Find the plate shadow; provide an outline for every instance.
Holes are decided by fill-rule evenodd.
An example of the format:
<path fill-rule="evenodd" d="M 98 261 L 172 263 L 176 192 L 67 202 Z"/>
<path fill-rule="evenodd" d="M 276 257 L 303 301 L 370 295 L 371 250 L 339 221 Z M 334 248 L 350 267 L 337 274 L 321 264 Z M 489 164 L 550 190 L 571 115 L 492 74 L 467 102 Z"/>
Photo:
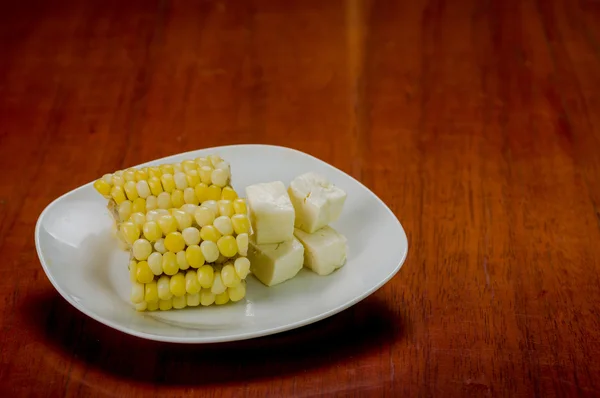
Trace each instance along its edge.
<path fill-rule="evenodd" d="M 234 342 L 207 344 L 178 344 L 150 341 L 125 334 L 110 328 L 86 316 L 73 307 L 55 292 L 47 292 L 24 299 L 19 315 L 43 344 L 65 356 L 71 356 L 85 367 L 94 368 L 131 381 L 164 385 L 199 386 L 226 383 L 238 383 L 258 379 L 273 378 L 317 368 L 329 367 L 349 357 L 356 358 L 392 345 L 406 335 L 406 326 L 396 311 L 390 305 L 373 295 L 340 313 L 310 325 L 270 336 Z"/>

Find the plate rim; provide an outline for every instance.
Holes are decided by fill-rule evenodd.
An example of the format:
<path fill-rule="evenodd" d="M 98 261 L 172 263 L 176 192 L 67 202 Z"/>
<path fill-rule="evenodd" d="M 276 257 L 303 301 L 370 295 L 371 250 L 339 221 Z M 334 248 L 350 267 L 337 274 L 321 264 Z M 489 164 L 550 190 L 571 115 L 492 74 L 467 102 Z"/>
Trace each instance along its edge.
<path fill-rule="evenodd" d="M 406 244 L 406 248 L 403 252 L 399 262 L 390 273 L 373 287 L 366 290 L 361 294 L 343 304 L 320 313 L 288 324 L 276 326 L 245 333 L 233 334 L 227 336 L 199 337 L 174 337 L 138 331 L 107 319 L 98 315 L 67 295 L 54 278 L 45 261 L 40 243 L 40 233 L 42 221 L 51 208 L 67 196 L 91 186 L 95 180 L 88 182 L 62 194 L 47 204 L 38 217 L 34 232 L 34 236 L 37 256 L 46 276 L 60 296 L 80 312 L 102 324 L 123 333 L 147 340 L 169 343 L 184 344 L 208 344 L 247 340 L 267 336 L 292 330 L 312 324 L 337 314 L 351 307 L 367 298 L 386 284 L 399 272 L 406 260 L 409 250 L 408 238 L 402 224 L 398 218 L 385 202 L 369 188 L 346 172 L 315 156 L 297 149 L 285 146 L 266 144 L 234 144 L 212 147 L 200 148 L 193 150 L 173 154 L 128 167 L 142 167 L 153 164 L 178 156 L 184 157 L 199 151 L 215 151 L 244 147 L 268 147 L 274 149 L 291 151 L 311 158 L 342 174 L 357 183 L 376 199 L 386 210 L 389 214 L 398 224 L 402 233 L 402 237 Z"/>

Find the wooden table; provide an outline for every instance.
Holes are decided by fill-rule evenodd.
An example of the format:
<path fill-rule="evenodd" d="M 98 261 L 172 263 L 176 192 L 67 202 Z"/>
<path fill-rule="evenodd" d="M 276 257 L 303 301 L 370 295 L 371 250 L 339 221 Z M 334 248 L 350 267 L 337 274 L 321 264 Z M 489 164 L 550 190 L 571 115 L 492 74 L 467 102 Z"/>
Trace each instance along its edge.
<path fill-rule="evenodd" d="M 592 0 L 257 1 L 129 1 L 5 2 L 0 9 L 0 309 L 0 396 L 266 396 L 350 395 L 447 397 L 456 396 L 599 396 L 600 388 L 600 1 Z M 150 342 L 118 333 L 84 316 L 63 300 L 47 281 L 34 250 L 33 229 L 39 213 L 56 197 L 109 171 L 186 150 L 234 143 L 267 143 L 293 147 L 324 159 L 364 182 L 392 208 L 407 230 L 410 246 L 408 259 L 396 277 L 369 298 L 342 313 L 308 327 L 266 338 L 211 346 L 180 346 Z"/>

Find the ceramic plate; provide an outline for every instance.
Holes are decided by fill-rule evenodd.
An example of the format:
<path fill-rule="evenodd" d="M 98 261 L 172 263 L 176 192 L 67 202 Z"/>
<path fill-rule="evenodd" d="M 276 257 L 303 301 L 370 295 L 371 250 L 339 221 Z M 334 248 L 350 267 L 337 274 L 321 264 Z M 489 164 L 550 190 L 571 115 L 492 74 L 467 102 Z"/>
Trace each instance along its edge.
<path fill-rule="evenodd" d="M 304 326 L 335 314 L 355 304 L 381 287 L 399 271 L 407 255 L 408 245 L 405 233 L 399 221 L 386 205 L 372 192 L 347 174 L 312 156 L 289 148 L 260 145 L 238 145 L 204 149 L 176 155 L 144 164 L 153 165 L 217 153 L 230 162 L 233 178 L 233 186 L 242 197 L 245 187 L 250 184 L 280 180 L 287 184 L 298 175 L 310 171 L 321 173 L 349 194 L 342 215 L 332 226 L 347 237 L 349 247 L 347 264 L 329 276 L 319 276 L 304 268 L 293 280 L 268 288 L 249 275 L 246 298 L 238 303 L 221 306 L 199 307 L 163 312 L 136 312 L 129 301 L 128 253 L 119 249 L 111 232 L 112 220 L 106 207 L 106 200 L 95 191 L 91 182 L 60 197 L 47 206 L 38 219 L 35 232 L 36 249 L 43 269 L 56 290 L 71 304 L 86 315 L 117 330 L 146 339 L 182 343 L 211 343 L 255 338 Z"/>

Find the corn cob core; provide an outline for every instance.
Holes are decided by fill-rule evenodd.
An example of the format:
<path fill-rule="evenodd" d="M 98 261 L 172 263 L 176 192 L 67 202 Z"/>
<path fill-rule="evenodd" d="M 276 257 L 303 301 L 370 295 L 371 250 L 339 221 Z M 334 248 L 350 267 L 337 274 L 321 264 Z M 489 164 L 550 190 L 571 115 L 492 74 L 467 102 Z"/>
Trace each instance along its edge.
<path fill-rule="evenodd" d="M 202 205 L 188 204 L 168 210 L 158 209 L 133 214 L 121 224 L 120 232 L 124 239 L 131 244 L 130 277 L 132 285 L 131 300 L 139 311 L 160 309 L 165 310 L 201 305 L 206 306 L 214 304 L 220 305 L 241 300 L 246 294 L 245 280 L 250 271 L 250 261 L 246 258 L 250 228 L 245 200 L 238 198 L 234 200 L 205 201 Z"/>
<path fill-rule="evenodd" d="M 108 206 L 118 228 L 122 222 L 130 218 L 133 213 L 145 213 L 149 210 L 179 208 L 186 204 L 197 205 L 209 200 L 217 201 L 222 199 L 232 201 L 239 196 L 231 186 L 231 173 L 229 163 L 217 155 L 211 155 L 206 158 L 202 157 L 173 164 L 165 164 L 153 167 L 132 168 L 105 175 L 94 182 L 94 188 L 109 201 Z"/>

